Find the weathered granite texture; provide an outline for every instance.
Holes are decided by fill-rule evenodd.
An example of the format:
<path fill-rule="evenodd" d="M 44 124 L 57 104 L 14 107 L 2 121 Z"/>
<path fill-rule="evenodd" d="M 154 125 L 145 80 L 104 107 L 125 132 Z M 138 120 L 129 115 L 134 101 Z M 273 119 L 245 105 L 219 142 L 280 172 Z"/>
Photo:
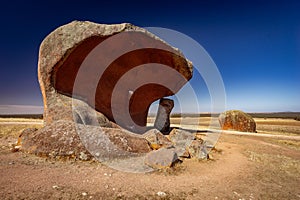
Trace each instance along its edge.
<path fill-rule="evenodd" d="M 75 21 L 56 29 L 45 38 L 40 47 L 38 69 L 38 76 L 44 102 L 44 118 L 46 125 L 58 120 L 73 120 L 72 109 L 72 101 L 70 97 L 74 96 L 86 102 L 109 119 L 126 129 L 136 132 L 143 132 L 150 104 L 163 97 L 173 95 L 192 77 L 192 65 L 179 50 L 172 47 L 144 29 L 127 23 L 110 25 L 98 24 L 90 22 Z M 145 79 L 149 79 L 149 83 L 144 84 Z M 130 120 L 128 116 L 129 109 Z"/>
<path fill-rule="evenodd" d="M 254 120 L 251 116 L 247 114 L 242 111 L 238 110 L 230 110 L 220 114 L 218 119 L 222 129 L 225 130 L 234 130 L 244 132 L 256 132 L 256 124 Z"/>

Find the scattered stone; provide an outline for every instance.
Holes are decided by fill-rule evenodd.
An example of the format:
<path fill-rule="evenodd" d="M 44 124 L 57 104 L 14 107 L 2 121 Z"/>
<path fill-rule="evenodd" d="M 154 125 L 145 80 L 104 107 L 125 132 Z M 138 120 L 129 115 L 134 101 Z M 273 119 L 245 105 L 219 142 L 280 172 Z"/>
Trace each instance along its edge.
<path fill-rule="evenodd" d="M 60 187 L 56 185 L 53 185 L 52 188 L 55 189 L 59 189 Z"/>
<path fill-rule="evenodd" d="M 171 141 L 175 144 L 181 143 L 185 141 L 191 141 L 195 139 L 195 134 L 193 134 L 190 132 L 180 129 L 173 128 L 169 135 L 170 136 L 168 136 Z"/>
<path fill-rule="evenodd" d="M 87 161 L 89 159 L 88 154 L 87 156 L 84 152 L 80 152 L 79 159 L 85 161 Z"/>
<path fill-rule="evenodd" d="M 168 195 L 164 192 L 160 191 L 156 193 L 158 194 L 157 195 L 160 197 L 166 197 Z"/>
<path fill-rule="evenodd" d="M 207 135 L 199 132 L 196 132 L 194 135 L 196 140 L 204 141 L 203 140 L 203 138 L 207 137 L 205 136 Z"/>
<path fill-rule="evenodd" d="M 84 193 L 83 191 L 82 196 L 87 196 L 88 195 L 85 191 Z"/>
<path fill-rule="evenodd" d="M 247 114 L 242 111 L 238 110 L 230 110 L 220 114 L 218 118 L 220 125 L 223 130 L 232 130 L 244 132 L 256 132 L 256 124 L 254 120 L 251 116 Z"/>
<path fill-rule="evenodd" d="M 175 150 L 178 156 L 180 157 L 187 158 L 190 156 L 187 149 L 195 138 L 195 135 L 187 131 L 186 131 L 180 129 L 176 129 L 174 128 L 170 133 L 168 137 L 172 142 L 174 144 Z"/>
<path fill-rule="evenodd" d="M 169 133 L 170 129 L 170 114 L 174 106 L 174 101 L 170 99 L 165 98 L 161 98 L 159 102 L 159 106 L 156 118 L 154 125 L 155 128 L 159 130 L 163 133 L 165 134 Z"/>
<path fill-rule="evenodd" d="M 12 144 L 11 152 L 12 150 L 12 152 L 16 152 L 20 150 L 22 145 L 22 135 L 25 134 L 23 135 L 28 135 L 32 134 L 38 130 L 37 128 L 28 128 L 24 130 L 23 130 L 18 137 L 18 139 L 16 143 L 17 144 Z"/>
<path fill-rule="evenodd" d="M 169 147 L 173 146 L 172 142 L 158 130 L 156 129 L 151 129 L 142 135 L 148 142 L 151 148 L 155 150 L 156 150 L 163 147 Z"/>
<path fill-rule="evenodd" d="M 108 176 L 111 177 L 113 175 L 109 173 L 110 174 L 104 173 L 104 176 Z"/>
<path fill-rule="evenodd" d="M 197 140 L 193 140 L 191 144 L 189 145 L 187 149 L 189 153 L 190 157 L 195 159 L 200 160 L 208 159 L 208 153 L 204 142 L 203 144 L 203 141 Z"/>
<path fill-rule="evenodd" d="M 210 154 L 208 154 L 207 157 L 207 159 L 212 160 L 214 160 L 214 157 Z"/>
<path fill-rule="evenodd" d="M 17 145 L 13 144 L 11 150 L 11 152 L 18 152 L 20 150 L 21 146 L 19 145 Z"/>
<path fill-rule="evenodd" d="M 178 161 L 178 157 L 176 153 L 174 148 L 160 148 L 160 149 L 152 151 L 146 155 L 145 160 L 145 164 L 153 168 L 153 169 L 157 169 L 170 168 L 174 163 Z"/>

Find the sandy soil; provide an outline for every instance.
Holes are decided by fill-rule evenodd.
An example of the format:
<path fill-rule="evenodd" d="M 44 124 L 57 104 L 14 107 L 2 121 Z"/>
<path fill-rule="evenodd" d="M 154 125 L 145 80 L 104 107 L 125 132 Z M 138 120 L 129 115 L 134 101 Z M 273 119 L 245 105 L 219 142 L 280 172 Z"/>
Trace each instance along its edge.
<path fill-rule="evenodd" d="M 300 142 L 291 140 L 280 140 L 260 137 L 221 135 L 215 151 L 211 152 L 211 160 L 204 161 L 187 160 L 171 169 L 145 174 L 136 174 L 117 171 L 95 162 L 83 162 L 71 160 L 65 161 L 55 161 L 18 152 L 10 152 L 10 145 L 15 142 L 18 132 L 26 126 L 21 124 L 22 128 L 16 128 L 17 125 L 1 125 L 0 126 L 0 199 L 300 199 Z M 283 126 L 283 121 L 278 119 L 279 125 L 275 122 L 269 126 Z M 3 131 L 13 127 L 15 131 Z M 281 134 L 290 134 L 287 130 Z M 300 125 L 296 124 L 299 131 Z M 29 128 L 33 125 L 26 125 Z"/>

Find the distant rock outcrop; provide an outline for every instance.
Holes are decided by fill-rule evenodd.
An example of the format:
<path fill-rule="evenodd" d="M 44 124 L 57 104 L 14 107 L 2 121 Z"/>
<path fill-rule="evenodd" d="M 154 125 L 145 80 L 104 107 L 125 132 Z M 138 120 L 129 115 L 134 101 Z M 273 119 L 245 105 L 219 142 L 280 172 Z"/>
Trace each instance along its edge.
<path fill-rule="evenodd" d="M 220 125 L 223 130 L 234 130 L 244 132 L 256 132 L 256 124 L 254 120 L 251 116 L 247 114 L 242 111 L 238 110 L 230 110 L 225 112 L 224 112 L 219 115 L 219 121 Z"/>

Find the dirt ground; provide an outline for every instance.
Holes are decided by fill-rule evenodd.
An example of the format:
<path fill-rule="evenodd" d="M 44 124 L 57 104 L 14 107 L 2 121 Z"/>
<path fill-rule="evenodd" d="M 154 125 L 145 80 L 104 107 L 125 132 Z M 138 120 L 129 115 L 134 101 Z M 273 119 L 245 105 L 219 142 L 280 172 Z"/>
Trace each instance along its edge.
<path fill-rule="evenodd" d="M 117 171 L 96 162 L 84 162 L 71 160 L 65 161 L 57 161 L 17 152 L 10 152 L 11 144 L 15 142 L 20 131 L 27 127 L 41 127 L 41 124 L 22 124 L 22 119 L 10 124 L 4 120 L 0 120 L 0 199 L 243 199 L 247 200 L 262 199 L 300 199 L 300 141 L 292 140 L 282 140 L 260 137 L 226 135 L 222 134 L 216 146 L 216 150 L 210 153 L 211 159 L 204 161 L 187 160 L 172 169 L 143 174 L 128 173 Z M 275 119 L 256 119 L 259 133 L 269 133 L 289 135 L 300 135 L 300 122 L 293 120 Z M 207 123 L 210 119 L 203 119 Z"/>

